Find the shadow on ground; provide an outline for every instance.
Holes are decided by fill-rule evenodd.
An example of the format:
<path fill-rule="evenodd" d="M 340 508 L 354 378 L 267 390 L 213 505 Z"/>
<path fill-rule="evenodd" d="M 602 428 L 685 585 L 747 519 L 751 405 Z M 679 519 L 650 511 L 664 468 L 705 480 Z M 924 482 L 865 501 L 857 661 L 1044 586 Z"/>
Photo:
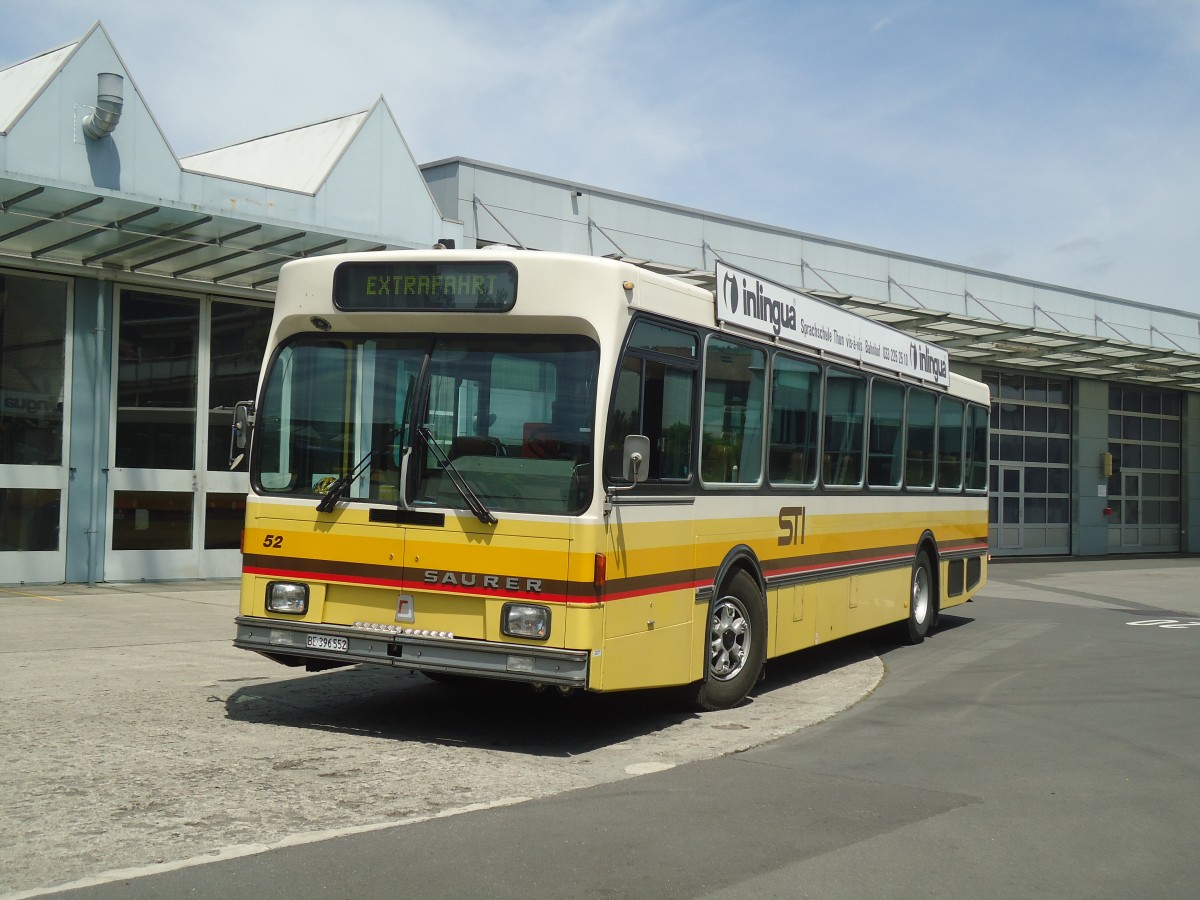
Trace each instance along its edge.
<path fill-rule="evenodd" d="M 443 744 L 549 757 L 570 757 L 658 732 L 702 715 L 691 705 L 687 688 L 601 694 L 579 692 L 563 697 L 557 690 L 536 691 L 526 684 L 467 678 L 440 684 L 415 671 L 368 666 L 355 667 L 295 676 L 238 687 L 225 701 L 227 716 L 235 721 L 276 727 L 312 729 L 372 736 L 385 740 Z M 866 640 L 848 639 L 769 662 L 765 679 L 752 692 L 746 704 L 780 700 L 783 689 L 875 656 Z"/>

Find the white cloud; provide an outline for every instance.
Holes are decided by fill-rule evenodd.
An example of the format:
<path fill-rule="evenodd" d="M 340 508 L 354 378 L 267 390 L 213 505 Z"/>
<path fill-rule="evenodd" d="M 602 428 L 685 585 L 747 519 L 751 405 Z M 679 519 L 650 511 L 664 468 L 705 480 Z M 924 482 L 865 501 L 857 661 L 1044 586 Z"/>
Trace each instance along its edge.
<path fill-rule="evenodd" d="M 176 151 L 187 154 L 357 111 L 385 95 L 419 162 L 461 155 L 700 208 L 1023 277 L 1200 311 L 1200 296 L 1188 292 L 1190 259 L 1200 241 L 1200 178 L 1193 151 L 1200 143 L 1200 5 L 1191 0 L 1013 1 L 1002 6 L 941 0 L 874 0 L 870 3 L 672 0 L 462 2 L 273 0 L 160 3 L 152 0 L 7 0 L 0 9 L 0 66 L 77 38 L 100 16 Z"/>

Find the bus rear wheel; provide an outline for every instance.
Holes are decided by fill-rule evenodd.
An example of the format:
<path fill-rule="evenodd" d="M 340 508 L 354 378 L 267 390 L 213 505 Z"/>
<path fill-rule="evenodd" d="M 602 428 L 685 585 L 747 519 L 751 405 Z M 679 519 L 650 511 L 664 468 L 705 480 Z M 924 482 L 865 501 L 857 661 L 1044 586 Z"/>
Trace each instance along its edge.
<path fill-rule="evenodd" d="M 911 578 L 907 620 L 903 624 L 901 636 L 906 643 L 913 645 L 921 643 L 928 634 L 936 615 L 936 602 L 931 564 L 927 552 L 921 551 L 917 556 L 913 566 Z"/>
<path fill-rule="evenodd" d="M 705 650 L 707 659 L 705 679 L 700 683 L 696 696 L 696 704 L 704 710 L 727 709 L 742 702 L 758 679 L 765 660 L 766 638 L 766 614 L 762 596 L 751 576 L 744 572 L 737 572 L 712 604 Z"/>

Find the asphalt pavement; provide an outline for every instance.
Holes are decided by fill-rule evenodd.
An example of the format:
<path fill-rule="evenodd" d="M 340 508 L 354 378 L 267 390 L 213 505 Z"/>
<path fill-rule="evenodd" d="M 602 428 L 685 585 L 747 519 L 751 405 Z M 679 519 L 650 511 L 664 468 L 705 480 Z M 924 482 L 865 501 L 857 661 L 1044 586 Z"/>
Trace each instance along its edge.
<path fill-rule="evenodd" d="M 229 647 L 232 583 L 0 594 L 10 627 L 0 637 L 7 739 L 0 760 L 0 896 L 143 897 L 722 897 L 1191 897 L 1200 879 L 1195 843 L 1200 805 L 1200 559 L 1177 558 L 1003 562 L 976 602 L 945 613 L 940 631 L 919 647 L 899 647 L 878 635 L 843 642 L 775 665 L 748 705 L 725 713 L 696 715 L 650 695 L 539 697 L 498 686 L 483 692 L 456 691 L 411 677 L 358 669 L 300 676 Z"/>

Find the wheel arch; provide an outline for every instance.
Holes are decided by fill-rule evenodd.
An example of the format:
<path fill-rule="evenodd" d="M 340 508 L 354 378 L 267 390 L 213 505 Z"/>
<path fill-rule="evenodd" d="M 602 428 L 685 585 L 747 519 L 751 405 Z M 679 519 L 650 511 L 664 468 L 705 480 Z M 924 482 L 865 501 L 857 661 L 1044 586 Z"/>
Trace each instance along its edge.
<path fill-rule="evenodd" d="M 730 549 L 716 571 L 711 589 L 714 600 L 738 571 L 744 571 L 753 579 L 765 604 L 767 595 L 765 577 L 762 572 L 761 563 L 753 549 L 743 544 Z"/>
<path fill-rule="evenodd" d="M 931 531 L 927 530 L 920 536 L 913 554 L 914 565 L 918 556 L 923 552 L 927 555 L 930 563 L 930 576 L 932 580 L 932 597 L 934 606 L 933 613 L 935 623 L 940 610 L 942 597 L 941 586 L 940 554 L 936 538 Z"/>

